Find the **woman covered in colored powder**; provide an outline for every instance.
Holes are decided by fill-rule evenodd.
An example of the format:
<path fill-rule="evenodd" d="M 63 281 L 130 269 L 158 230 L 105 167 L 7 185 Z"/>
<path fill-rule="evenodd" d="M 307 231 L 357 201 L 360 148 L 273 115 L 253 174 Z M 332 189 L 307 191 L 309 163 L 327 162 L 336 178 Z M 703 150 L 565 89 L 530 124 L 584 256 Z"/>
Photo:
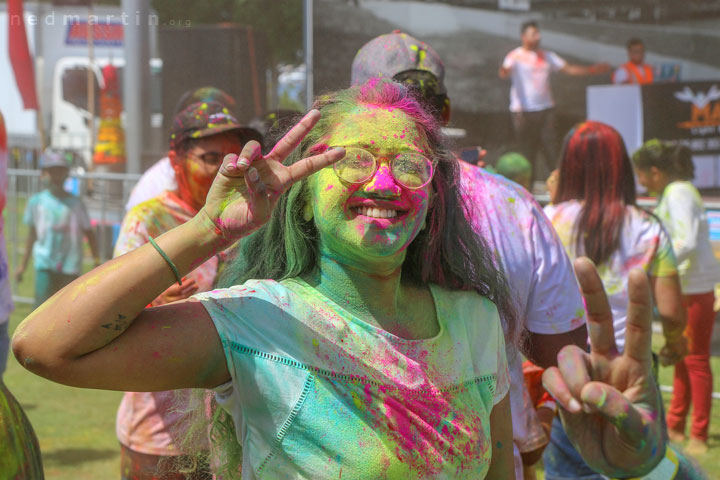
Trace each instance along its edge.
<path fill-rule="evenodd" d="M 14 337 L 14 351 L 30 369 L 57 382 L 90 388 L 147 391 L 194 387 L 215 389 L 218 403 L 229 414 L 233 429 L 219 421 L 210 433 L 217 450 L 212 462 L 231 479 L 240 460 L 232 451 L 242 444 L 242 478 L 512 478 L 511 420 L 507 394 L 509 383 L 502 320 L 511 340 L 517 329 L 507 285 L 491 260 L 490 253 L 466 221 L 458 186 L 459 165 L 444 144 L 438 125 L 399 84 L 371 81 L 366 85 L 322 97 L 312 111 L 264 157 L 255 141 L 247 144 L 239 156 L 227 156 L 201 210 L 193 219 L 135 250 L 105 264 L 60 292 L 28 317 Z M 244 236 L 235 274 L 239 284 L 166 305 L 145 309 L 148 303 L 182 275 Z"/>
<path fill-rule="evenodd" d="M 659 357 L 664 365 L 671 365 L 681 360 L 686 351 L 686 343 L 682 334 L 685 320 L 681 302 L 680 285 L 670 238 L 657 218 L 637 206 L 632 166 L 622 139 L 618 132 L 611 127 L 600 122 L 588 121 L 575 126 L 566 136 L 559 173 L 556 203 L 545 207 L 545 212 L 553 224 L 571 259 L 586 255 L 594 262 L 608 297 L 614 320 L 615 343 L 620 353 L 624 350 L 627 322 L 628 280 L 631 269 L 640 268 L 649 275 L 652 292 L 663 327 L 666 344 Z M 547 478 L 571 478 L 596 479 L 607 478 L 589 468 L 571 444 L 557 418 L 553 424 L 551 442 L 543 455 Z"/>
<path fill-rule="evenodd" d="M 684 305 L 687 312 L 687 333 L 689 351 L 684 360 L 675 365 L 672 401 L 666 417 L 671 438 L 679 443 L 685 440 L 686 419 L 691 403 L 693 407 L 690 441 L 686 451 L 696 454 L 706 453 L 712 400 L 713 380 L 709 357 L 715 313 L 713 309 L 715 284 L 720 282 L 720 268 L 709 240 L 709 227 L 706 213 L 700 194 L 691 181 L 695 177 L 691 151 L 687 147 L 666 145 L 657 140 L 650 140 L 632 156 L 639 182 L 650 192 L 660 196 L 655 212 L 669 232 L 678 263 Z"/>

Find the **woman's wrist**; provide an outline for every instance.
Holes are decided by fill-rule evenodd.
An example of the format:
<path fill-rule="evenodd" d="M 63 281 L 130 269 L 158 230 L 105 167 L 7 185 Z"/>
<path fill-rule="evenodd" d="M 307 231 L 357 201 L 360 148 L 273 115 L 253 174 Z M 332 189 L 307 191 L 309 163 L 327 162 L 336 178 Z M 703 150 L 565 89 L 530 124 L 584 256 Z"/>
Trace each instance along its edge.
<path fill-rule="evenodd" d="M 224 233 L 209 216 L 202 208 L 192 219 L 185 224 L 188 228 L 192 229 L 195 241 L 204 246 L 210 246 L 216 248 L 218 252 L 224 250 L 235 242 L 237 238 L 233 239 L 227 238 Z"/>

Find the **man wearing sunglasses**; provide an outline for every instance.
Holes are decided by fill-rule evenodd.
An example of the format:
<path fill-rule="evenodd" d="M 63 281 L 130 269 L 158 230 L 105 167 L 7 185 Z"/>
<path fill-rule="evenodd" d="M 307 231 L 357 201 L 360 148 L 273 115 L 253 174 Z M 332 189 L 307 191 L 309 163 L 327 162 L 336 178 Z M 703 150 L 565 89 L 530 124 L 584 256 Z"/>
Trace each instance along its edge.
<path fill-rule="evenodd" d="M 114 253 L 118 256 L 137 248 L 165 232 L 190 220 L 204 204 L 206 196 L 226 154 L 240 151 L 246 142 L 253 140 L 261 141 L 256 130 L 241 126 L 226 106 L 214 101 L 201 101 L 188 105 L 174 117 L 168 155 L 177 183 L 176 189 L 161 194 L 132 208 L 124 219 Z M 138 479 L 153 478 L 184 479 L 184 475 L 173 471 L 176 462 L 159 462 L 164 457 L 176 457 L 182 454 L 177 448 L 171 436 L 173 425 L 180 420 L 174 392 L 127 392 L 124 396 L 117 415 L 117 434 L 121 444 L 121 471 Z M 198 267 L 184 278 L 181 285 L 174 284 L 152 302 L 153 306 L 169 303 L 212 288 L 223 254 L 220 253 Z M 192 479 L 211 478 L 199 470 Z M 163 474 L 156 477 L 158 466 Z"/>

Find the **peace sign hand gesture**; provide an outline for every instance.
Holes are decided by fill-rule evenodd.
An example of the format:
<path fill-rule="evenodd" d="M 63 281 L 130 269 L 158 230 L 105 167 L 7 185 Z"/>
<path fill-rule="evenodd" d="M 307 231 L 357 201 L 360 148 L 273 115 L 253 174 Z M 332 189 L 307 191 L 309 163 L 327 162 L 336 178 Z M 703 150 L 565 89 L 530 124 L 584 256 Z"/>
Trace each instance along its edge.
<path fill-rule="evenodd" d="M 199 214 L 209 219 L 217 233 L 230 243 L 254 231 L 267 221 L 280 195 L 295 183 L 341 159 L 344 154 L 344 149 L 334 149 L 301 160 L 287 167 L 282 163 L 301 142 L 320 119 L 320 111 L 312 110 L 279 141 L 268 155 L 262 156 L 260 144 L 254 141 L 247 143 L 239 155 L 231 154 L 226 155 L 222 165 L 208 193 L 205 204 Z"/>
<path fill-rule="evenodd" d="M 660 397 L 657 384 L 652 374 L 651 337 L 651 320 L 652 308 L 649 285 L 646 275 L 640 269 L 631 271 L 628 282 L 629 298 L 627 317 L 625 352 L 619 354 L 615 343 L 612 313 L 601 281 L 592 263 L 586 257 L 575 260 L 574 266 L 586 304 L 591 350 L 589 354 L 575 346 L 565 346 L 558 355 L 558 366 L 547 369 L 543 376 L 543 384 L 550 394 L 561 404 L 560 415 L 567 434 L 588 465 L 599 473 L 612 477 L 635 477 L 649 472 L 663 457 L 665 439 L 660 414 Z"/>

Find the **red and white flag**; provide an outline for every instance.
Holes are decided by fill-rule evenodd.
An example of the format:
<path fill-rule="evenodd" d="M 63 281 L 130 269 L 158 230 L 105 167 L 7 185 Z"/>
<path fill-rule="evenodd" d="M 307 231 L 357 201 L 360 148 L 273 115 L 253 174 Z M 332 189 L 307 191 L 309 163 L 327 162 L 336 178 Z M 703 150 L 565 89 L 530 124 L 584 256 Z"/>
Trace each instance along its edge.
<path fill-rule="evenodd" d="M 10 61 L 12 65 L 17 85 L 23 100 L 24 109 L 29 109 L 38 110 L 39 108 L 37 96 L 33 60 L 29 50 L 23 12 L 22 0 L 7 0 L 8 28 L 8 44 Z"/>

